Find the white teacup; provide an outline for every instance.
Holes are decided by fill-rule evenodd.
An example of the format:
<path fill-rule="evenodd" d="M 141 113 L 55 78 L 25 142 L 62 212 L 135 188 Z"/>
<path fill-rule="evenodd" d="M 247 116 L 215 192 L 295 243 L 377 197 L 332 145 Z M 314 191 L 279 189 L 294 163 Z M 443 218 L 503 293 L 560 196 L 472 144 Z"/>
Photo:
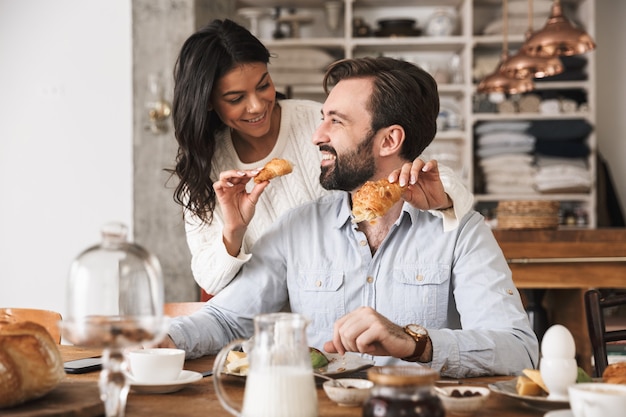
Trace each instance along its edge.
<path fill-rule="evenodd" d="M 131 373 L 134 379 L 138 382 L 158 383 L 175 381 L 179 376 L 183 368 L 185 357 L 185 351 L 180 349 L 162 348 L 151 348 L 149 349 L 142 349 L 130 351 L 128 355 Z"/>
<path fill-rule="evenodd" d="M 581 383 L 572 385 L 568 389 L 570 406 L 574 417 L 623 417 L 626 409 L 626 385 L 602 383 Z"/>

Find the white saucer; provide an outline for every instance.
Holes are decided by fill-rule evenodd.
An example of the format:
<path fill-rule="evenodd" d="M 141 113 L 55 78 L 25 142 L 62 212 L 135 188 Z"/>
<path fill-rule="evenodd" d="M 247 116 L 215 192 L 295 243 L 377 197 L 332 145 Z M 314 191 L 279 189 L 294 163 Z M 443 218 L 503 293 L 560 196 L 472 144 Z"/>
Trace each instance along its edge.
<path fill-rule="evenodd" d="M 544 417 L 573 417 L 573 413 L 572 413 L 571 409 L 563 409 L 559 410 L 556 410 L 550 411 L 545 414 L 544 413 Z"/>
<path fill-rule="evenodd" d="M 182 389 L 186 385 L 198 381 L 202 379 L 202 373 L 187 370 L 183 370 L 176 380 L 169 382 L 141 382 L 135 381 L 131 375 L 127 375 L 131 385 L 131 390 L 138 393 L 151 394 L 160 394 L 176 392 Z"/>

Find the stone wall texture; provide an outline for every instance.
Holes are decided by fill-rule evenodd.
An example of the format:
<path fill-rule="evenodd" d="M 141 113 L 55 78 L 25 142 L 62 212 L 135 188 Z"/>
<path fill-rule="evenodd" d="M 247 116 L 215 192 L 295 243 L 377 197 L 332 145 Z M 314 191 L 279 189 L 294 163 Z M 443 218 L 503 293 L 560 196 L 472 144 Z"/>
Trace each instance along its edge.
<path fill-rule="evenodd" d="M 178 180 L 166 171 L 173 168 L 177 149 L 171 119 L 167 120 L 168 131 L 155 133 L 149 129 L 149 118 L 146 103 L 151 100 L 148 79 L 153 74 L 159 76 L 162 81 L 165 99 L 171 102 L 173 91 L 173 69 L 181 45 L 197 28 L 215 18 L 233 18 L 235 7 L 233 0 L 132 0 L 133 66 L 133 145 L 134 241 L 143 246 L 157 256 L 163 269 L 165 285 L 165 302 L 199 300 L 199 288 L 192 277 L 190 265 L 191 258 L 186 242 L 181 209 L 173 200 L 173 192 Z"/>

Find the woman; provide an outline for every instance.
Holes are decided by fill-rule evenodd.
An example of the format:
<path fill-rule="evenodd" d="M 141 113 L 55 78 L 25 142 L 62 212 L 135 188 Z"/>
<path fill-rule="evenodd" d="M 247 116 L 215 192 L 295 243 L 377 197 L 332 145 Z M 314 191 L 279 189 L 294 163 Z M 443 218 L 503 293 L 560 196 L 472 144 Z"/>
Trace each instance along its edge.
<path fill-rule="evenodd" d="M 321 118 L 321 104 L 314 101 L 279 99 L 268 71 L 270 53 L 264 45 L 245 28 L 229 20 L 215 20 L 187 39 L 180 52 L 174 71 L 173 117 L 176 137 L 179 145 L 174 173 L 180 178 L 173 199 L 183 206 L 188 245 L 192 254 L 192 272 L 199 286 L 209 294 L 215 294 L 227 285 L 250 256 L 249 249 L 270 224 L 286 210 L 319 197 L 328 192 L 321 187 L 319 180 L 321 154 L 310 140 Z M 455 204 L 452 209 L 441 212 L 449 227 L 471 208 L 474 199 L 449 169 L 417 159 L 390 180 L 418 185 L 423 191 L 424 209 L 446 209 Z M 246 204 L 232 209 L 219 206 L 213 184 L 220 178 L 240 178 L 229 185 L 245 187 L 250 194 Z M 289 175 L 256 185 L 250 180 L 266 162 L 276 157 L 287 159 L 294 165 L 294 171 Z"/>

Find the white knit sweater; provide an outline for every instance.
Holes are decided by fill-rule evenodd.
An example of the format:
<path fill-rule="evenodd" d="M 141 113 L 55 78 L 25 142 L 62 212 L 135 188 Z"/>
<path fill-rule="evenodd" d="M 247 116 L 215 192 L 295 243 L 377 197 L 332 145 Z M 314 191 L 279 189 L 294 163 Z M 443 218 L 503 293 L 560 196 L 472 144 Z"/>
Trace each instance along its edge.
<path fill-rule="evenodd" d="M 189 213 L 185 213 L 187 241 L 192 255 L 192 272 L 197 283 L 209 294 L 215 294 L 225 287 L 234 277 L 244 263 L 250 259 L 249 251 L 253 244 L 280 215 L 289 209 L 317 198 L 329 192 L 321 187 L 319 181 L 321 154 L 312 141 L 313 134 L 321 120 L 321 103 L 305 100 L 283 100 L 279 102 L 282 110 L 280 130 L 276 145 L 266 158 L 251 164 L 243 163 L 239 158 L 232 143 L 229 129 L 224 129 L 216 139 L 217 143 L 212 170 L 212 178 L 218 178 L 220 172 L 232 169 L 250 170 L 263 167 L 270 159 L 278 157 L 289 160 L 294 166 L 292 174 L 274 179 L 262 194 L 256 206 L 255 214 L 246 232 L 241 250 L 237 257 L 233 257 L 228 254 L 222 240 L 223 222 L 221 208 L 217 204 L 212 225 L 200 223 L 197 218 Z M 454 204 L 454 209 L 435 212 L 443 217 L 445 230 L 456 228 L 459 219 L 471 209 L 473 202 L 473 197 L 460 182 L 451 169 L 439 165 L 443 185 Z M 247 185 L 251 188 L 255 185 L 251 182 Z"/>

